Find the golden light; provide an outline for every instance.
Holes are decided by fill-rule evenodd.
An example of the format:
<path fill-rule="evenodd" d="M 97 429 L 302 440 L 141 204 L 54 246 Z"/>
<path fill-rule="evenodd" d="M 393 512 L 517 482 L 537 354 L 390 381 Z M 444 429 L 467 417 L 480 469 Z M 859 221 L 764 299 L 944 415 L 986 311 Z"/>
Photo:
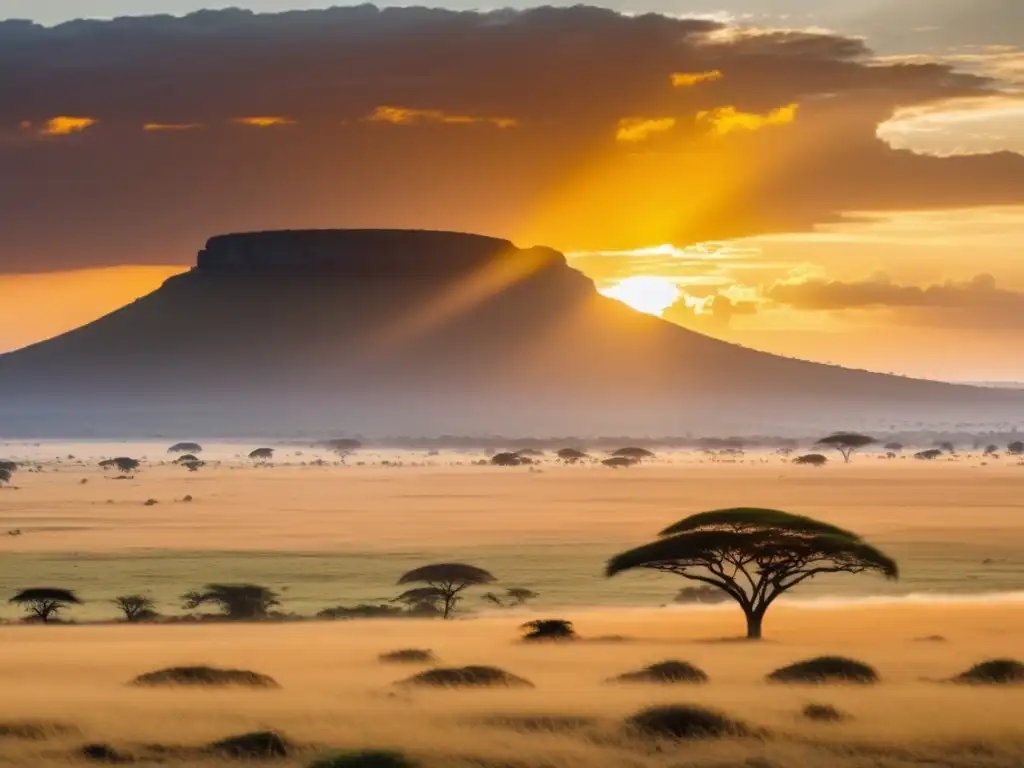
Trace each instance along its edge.
<path fill-rule="evenodd" d="M 53 136 L 64 136 L 82 132 L 95 125 L 97 121 L 93 118 L 83 117 L 58 116 L 47 121 L 42 131 L 42 135 Z"/>
<path fill-rule="evenodd" d="M 681 294 L 675 283 L 667 278 L 652 276 L 634 276 L 625 279 L 613 286 L 600 290 L 603 295 L 620 301 L 637 311 L 658 316 L 679 300 Z"/>
<path fill-rule="evenodd" d="M 278 126 L 295 125 L 295 120 L 282 116 L 247 116 L 233 119 L 232 122 L 238 125 L 261 128 L 265 128 Z"/>
<path fill-rule="evenodd" d="M 413 125 L 423 123 L 432 123 L 452 125 L 463 125 L 482 124 L 491 125 L 498 128 L 510 128 L 518 126 L 518 120 L 507 117 L 477 116 L 453 114 L 437 109 L 420 109 L 395 106 L 379 106 L 363 120 L 367 122 L 384 122 L 396 125 Z"/>

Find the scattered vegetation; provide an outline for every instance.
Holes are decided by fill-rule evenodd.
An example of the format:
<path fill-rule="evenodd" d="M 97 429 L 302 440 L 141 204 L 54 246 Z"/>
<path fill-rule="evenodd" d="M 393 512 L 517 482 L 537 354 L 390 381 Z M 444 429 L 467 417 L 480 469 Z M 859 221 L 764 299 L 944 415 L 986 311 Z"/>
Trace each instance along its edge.
<path fill-rule="evenodd" d="M 527 680 L 495 667 L 485 666 L 467 666 L 460 668 L 437 668 L 420 673 L 401 682 L 402 685 L 451 688 L 517 687 L 522 688 L 534 688 L 533 684 Z"/>
<path fill-rule="evenodd" d="M 506 590 L 503 596 L 492 592 L 488 592 L 481 596 L 482 599 L 499 607 L 503 607 L 512 608 L 524 605 L 529 601 L 539 597 L 538 593 L 526 588 L 514 587 Z"/>
<path fill-rule="evenodd" d="M 810 703 L 803 708 L 801 713 L 804 718 L 816 722 L 826 722 L 830 723 L 839 722 L 847 719 L 847 716 L 831 705 L 824 704 Z"/>
<path fill-rule="evenodd" d="M 1011 659 L 994 659 L 977 664 L 968 670 L 953 678 L 953 682 L 962 684 L 983 685 L 995 685 L 1024 684 L 1024 663 Z"/>
<path fill-rule="evenodd" d="M 819 574 L 877 572 L 889 578 L 898 577 L 898 568 L 895 562 L 851 532 L 811 518 L 770 509 L 732 508 L 701 513 L 684 519 L 662 531 L 658 540 L 616 556 L 607 565 L 606 574 L 610 577 L 627 570 L 643 568 L 672 573 L 713 586 L 725 592 L 740 605 L 746 618 L 748 639 L 760 639 L 765 612 L 781 594 Z"/>
<path fill-rule="evenodd" d="M 128 475 L 138 470 L 141 465 L 140 461 L 129 457 L 119 457 L 99 462 L 99 466 L 104 469 L 115 469 L 123 475 Z"/>
<path fill-rule="evenodd" d="M 158 617 L 155 607 L 155 603 L 151 598 L 141 595 L 127 595 L 118 597 L 113 600 L 114 605 L 122 612 L 126 621 L 133 622 L 149 621 Z"/>
<path fill-rule="evenodd" d="M 567 464 L 575 464 L 590 459 L 589 455 L 582 450 L 570 447 L 559 449 L 556 453 L 558 460 Z"/>
<path fill-rule="evenodd" d="M 81 757 L 89 761 L 94 762 L 112 763 L 113 764 L 131 762 L 131 758 L 118 752 L 115 748 L 108 744 L 96 743 L 90 743 L 82 746 L 78 751 Z"/>
<path fill-rule="evenodd" d="M 0 721 L 0 739 L 12 739 L 32 741 L 39 741 L 61 736 L 69 735 L 78 733 L 78 729 L 73 726 L 58 722 L 33 720 L 25 720 L 23 721 Z"/>
<path fill-rule="evenodd" d="M 914 459 L 921 460 L 931 461 L 942 456 L 943 452 L 939 449 L 929 449 L 914 453 Z"/>
<path fill-rule="evenodd" d="M 674 684 L 680 683 L 699 684 L 706 683 L 709 679 L 707 674 L 696 666 L 682 661 L 671 660 L 654 664 L 640 670 L 622 674 L 611 679 L 611 682 L 626 683 L 641 683 Z"/>
<path fill-rule="evenodd" d="M 579 639 L 571 621 L 559 619 L 541 619 L 525 623 L 520 628 L 524 633 L 522 639 L 529 642 L 546 641 L 570 641 Z"/>
<path fill-rule="evenodd" d="M 626 456 L 615 456 L 602 460 L 601 464 L 612 469 L 627 468 L 631 467 L 639 463 L 639 459 Z"/>
<path fill-rule="evenodd" d="M 867 664 L 849 658 L 830 656 L 824 656 L 794 663 L 776 670 L 766 677 L 769 682 L 789 684 L 825 684 L 832 683 L 873 684 L 879 681 L 878 673 Z"/>
<path fill-rule="evenodd" d="M 633 459 L 637 461 L 650 460 L 655 458 L 655 454 L 650 450 L 640 447 L 631 446 L 618 449 L 612 452 L 611 457 L 616 458 L 624 458 Z"/>
<path fill-rule="evenodd" d="M 797 465 L 802 465 L 818 467 L 826 465 L 828 461 L 827 457 L 821 454 L 813 453 L 811 454 L 802 455 L 793 459 L 793 463 Z"/>
<path fill-rule="evenodd" d="M 183 666 L 163 669 L 137 676 L 131 681 L 133 685 L 152 687 L 161 686 L 189 686 L 210 687 L 241 686 L 265 688 L 279 688 L 279 683 L 269 676 L 247 670 L 227 669 L 205 666 Z"/>
<path fill-rule="evenodd" d="M 206 747 L 209 751 L 224 757 L 246 760 L 255 760 L 286 757 L 292 752 L 292 746 L 284 737 L 274 731 L 258 731 L 230 737 L 215 742 Z"/>
<path fill-rule="evenodd" d="M 182 596 L 183 607 L 188 610 L 193 610 L 203 605 L 210 604 L 218 606 L 226 618 L 233 620 L 252 620 L 267 619 L 270 609 L 279 605 L 277 593 L 263 586 L 248 584 L 229 585 L 221 584 L 208 584 L 200 591 L 192 591 Z"/>
<path fill-rule="evenodd" d="M 434 663 L 438 660 L 432 651 L 428 649 L 402 649 L 394 651 L 383 653 L 378 656 L 379 661 L 383 663 Z"/>
<path fill-rule="evenodd" d="M 627 728 L 639 735 L 657 738 L 682 740 L 748 736 L 753 735 L 753 731 L 746 725 L 715 710 L 693 705 L 668 705 L 648 708 L 641 711 L 626 720 Z"/>
<path fill-rule="evenodd" d="M 30 620 L 36 620 L 46 624 L 57 618 L 59 614 L 71 605 L 78 605 L 82 602 L 73 591 L 60 588 L 44 587 L 24 589 L 19 592 L 9 600 L 10 603 L 23 607 L 30 615 Z"/>
<path fill-rule="evenodd" d="M 493 466 L 506 467 L 515 467 L 534 464 L 534 460 L 528 456 L 513 452 L 502 452 L 492 456 L 489 463 Z"/>
<path fill-rule="evenodd" d="M 498 580 L 491 573 L 478 567 L 461 563 L 443 563 L 424 566 L 407 572 L 398 581 L 399 586 L 417 583 L 425 584 L 436 591 L 443 606 L 442 617 L 446 619 L 450 618 L 465 590 L 474 586 L 492 583 Z"/>

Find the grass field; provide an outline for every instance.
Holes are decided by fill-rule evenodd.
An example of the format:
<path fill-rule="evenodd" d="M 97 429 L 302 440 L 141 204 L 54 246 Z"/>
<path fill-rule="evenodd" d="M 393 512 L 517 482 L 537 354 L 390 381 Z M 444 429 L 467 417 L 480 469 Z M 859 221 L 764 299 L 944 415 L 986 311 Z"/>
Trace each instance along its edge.
<path fill-rule="evenodd" d="M 801 470 L 771 457 L 718 466 L 686 454 L 630 470 L 544 465 L 541 472 L 466 466 L 469 457 L 405 458 L 406 466 L 300 466 L 309 457 L 281 456 L 275 467 L 253 468 L 235 458 L 241 448 L 222 447 L 199 474 L 159 463 L 164 457 L 151 447 L 151 463 L 131 480 L 112 480 L 94 466 L 98 456 L 127 453 L 112 446 L 33 446 L 44 472 L 18 472 L 14 488 L 0 490 L 0 526 L 22 535 L 0 537 L 0 594 L 43 583 L 76 589 L 87 603 L 67 614 L 76 621 L 115 619 L 109 600 L 118 593 L 145 592 L 169 615 L 180 611 L 177 595 L 211 581 L 254 581 L 281 590 L 284 609 L 308 615 L 325 606 L 388 599 L 402 571 L 432 560 L 466 560 L 490 569 L 504 586 L 528 586 L 543 595 L 532 611 L 503 614 L 470 596 L 465 620 L 450 622 L 411 620 L 265 624 L 0 626 L 0 763 L 31 766 L 67 765 L 83 742 L 107 742 L 139 758 L 136 764 L 205 765 L 213 758 L 168 752 L 158 759 L 143 746 L 193 747 L 230 734 L 265 728 L 281 731 L 300 746 L 282 765 L 302 766 L 327 747 L 400 747 L 431 768 L 579 768 L 973 766 L 1009 767 L 1024 764 L 1024 688 L 966 687 L 937 682 L 989 657 L 1024 657 L 1024 469 L 1007 462 L 982 466 L 979 458 L 929 464 L 862 458 L 853 464 Z M 705 508 L 753 504 L 809 514 L 855 530 L 899 559 L 904 576 L 894 585 L 866 575 L 821 580 L 770 611 L 761 644 L 729 641 L 742 632 L 742 617 L 733 606 L 661 608 L 686 581 L 667 575 L 626 574 L 607 581 L 600 573 L 607 556 L 651 538 L 662 526 Z M 711 706 L 770 732 L 767 737 L 661 745 L 627 736 L 620 721 L 645 705 L 681 701 Z M 536 690 L 413 692 L 391 685 L 416 670 L 377 663 L 378 653 L 404 647 L 431 647 L 445 665 L 492 664 L 533 681 Z M 273 691 L 143 690 L 125 684 L 136 674 L 175 664 L 210 664 L 250 669 L 274 676 L 283 687 Z M 843 654 L 872 664 L 883 677 L 878 686 L 781 687 L 765 683 L 762 676 L 787 662 L 823 654 Z M 704 687 L 606 685 L 607 677 L 665 659 L 682 659 L 701 666 L 712 678 Z M 517 642 L 517 625 L 538 614 L 571 618 L 584 637 L 625 636 L 627 641 L 531 646 Z M 494 716 L 570 715 L 593 720 L 570 732 L 546 733 L 483 722 Z M 64 722 L 77 730 L 34 742 L 4 737 L 3 725 L 27 719 Z M 809 702 L 829 703 L 851 715 L 843 724 L 812 724 L 798 716 Z M 12 623 L 22 614 L 6 605 L 1 614 Z"/>

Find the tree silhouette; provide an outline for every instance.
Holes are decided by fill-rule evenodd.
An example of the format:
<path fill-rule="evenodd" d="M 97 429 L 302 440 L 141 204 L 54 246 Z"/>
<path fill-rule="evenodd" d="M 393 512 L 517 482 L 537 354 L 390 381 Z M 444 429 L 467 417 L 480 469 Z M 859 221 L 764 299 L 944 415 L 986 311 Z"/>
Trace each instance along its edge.
<path fill-rule="evenodd" d="M 208 584 L 200 591 L 189 592 L 182 596 L 183 607 L 189 611 L 206 604 L 213 604 L 218 606 L 226 617 L 233 620 L 254 620 L 267 618 L 271 608 L 279 605 L 277 593 L 263 586 L 248 584 Z"/>
<path fill-rule="evenodd" d="M 343 459 L 352 453 L 361 449 L 363 446 L 362 442 L 353 438 L 341 438 L 326 441 L 325 445 L 330 450 L 338 455 Z"/>
<path fill-rule="evenodd" d="M 12 478 L 12 474 L 10 470 L 4 469 L 0 469 L 0 487 L 10 482 Z"/>
<path fill-rule="evenodd" d="M 73 591 L 59 588 L 45 587 L 38 587 L 23 590 L 10 599 L 9 602 L 23 607 L 32 615 L 43 623 L 47 623 L 58 614 L 70 605 L 78 605 L 82 602 Z"/>
<path fill-rule="evenodd" d="M 257 448 L 249 454 L 248 458 L 253 461 L 262 463 L 271 460 L 274 454 L 274 449 L 270 448 Z"/>
<path fill-rule="evenodd" d="M 545 641 L 574 640 L 578 638 L 571 621 L 559 619 L 541 619 L 525 623 L 519 628 L 523 633 L 523 640 L 530 641 Z"/>
<path fill-rule="evenodd" d="M 1017 456 L 1024 455 L 1024 442 L 1020 441 L 1016 441 L 1010 443 L 1007 448 L 1008 452 L 1013 455 Z"/>
<path fill-rule="evenodd" d="M 527 588 L 514 587 L 507 589 L 503 596 L 492 592 L 488 592 L 481 596 L 483 600 L 490 602 L 499 607 L 518 607 L 523 605 L 530 600 L 537 598 L 539 594 Z"/>
<path fill-rule="evenodd" d="M 630 569 L 644 568 L 677 574 L 721 589 L 740 605 L 746 617 L 748 639 L 760 639 L 765 612 L 780 595 L 819 574 L 877 572 L 891 578 L 898 578 L 898 566 L 894 561 L 849 531 L 810 518 L 770 509 L 733 508 L 701 513 L 686 518 L 662 531 L 658 540 L 618 555 L 608 562 L 605 574 L 609 577 Z"/>
<path fill-rule="evenodd" d="M 498 579 L 485 570 L 474 566 L 460 563 L 443 563 L 429 565 L 409 571 L 399 579 L 398 585 L 421 583 L 437 591 L 443 604 L 443 618 L 448 619 L 461 599 L 461 593 L 470 587 L 492 583 Z"/>
<path fill-rule="evenodd" d="M 557 451 L 556 455 L 559 460 L 568 464 L 574 464 L 588 459 L 589 455 L 584 451 L 574 448 L 564 448 Z"/>
<path fill-rule="evenodd" d="M 20 468 L 16 462 L 8 460 L 0 460 L 0 470 L 4 470 L 12 474 Z"/>
<path fill-rule="evenodd" d="M 119 472 L 126 475 L 138 469 L 140 465 L 140 461 L 129 457 L 118 457 L 109 460 L 101 461 L 99 467 L 106 469 L 115 469 Z"/>
<path fill-rule="evenodd" d="M 415 587 L 404 592 L 390 602 L 403 604 L 410 613 L 422 615 L 435 615 L 441 613 L 444 595 L 440 590 L 433 587 Z"/>
<path fill-rule="evenodd" d="M 647 449 L 639 447 L 624 447 L 613 452 L 611 456 L 615 458 L 626 458 L 638 461 L 655 458 L 655 454 L 651 451 Z"/>
<path fill-rule="evenodd" d="M 828 461 L 827 457 L 821 454 L 808 454 L 797 457 L 793 459 L 793 463 L 799 465 L 806 465 L 818 467 L 824 466 Z"/>
<path fill-rule="evenodd" d="M 113 600 L 114 605 L 122 612 L 126 621 L 131 622 L 150 620 L 158 616 L 155 610 L 155 603 L 151 598 L 140 595 L 127 595 L 118 597 Z"/>
<path fill-rule="evenodd" d="M 915 454 L 913 458 L 920 460 L 926 460 L 930 461 L 942 456 L 943 454 L 942 450 L 936 448 L 922 451 Z"/>
<path fill-rule="evenodd" d="M 874 438 L 866 435 L 855 433 L 839 432 L 818 440 L 815 445 L 825 446 L 833 448 L 841 453 L 846 463 L 850 462 L 853 453 L 857 450 L 873 444 L 877 442 Z"/>
<path fill-rule="evenodd" d="M 173 445 L 168 449 L 168 453 L 187 453 L 196 454 L 200 453 L 204 450 L 200 444 L 193 442 L 180 442 Z"/>
<path fill-rule="evenodd" d="M 527 456 L 523 456 L 517 453 L 511 452 L 502 452 L 494 455 L 490 460 L 490 464 L 494 466 L 511 467 L 527 465 L 534 463 L 532 459 Z"/>
<path fill-rule="evenodd" d="M 193 459 L 177 462 L 182 466 L 186 467 L 191 472 L 198 472 L 201 468 L 205 466 L 206 463 L 196 458 L 191 458 Z"/>
<path fill-rule="evenodd" d="M 628 456 L 615 456 L 602 460 L 602 465 L 615 469 L 631 467 L 640 462 L 640 460 L 634 457 Z"/>

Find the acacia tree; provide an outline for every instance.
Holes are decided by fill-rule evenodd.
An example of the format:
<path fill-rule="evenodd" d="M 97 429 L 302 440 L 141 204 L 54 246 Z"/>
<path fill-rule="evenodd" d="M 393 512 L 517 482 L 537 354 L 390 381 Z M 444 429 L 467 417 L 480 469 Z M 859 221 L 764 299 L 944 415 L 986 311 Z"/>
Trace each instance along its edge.
<path fill-rule="evenodd" d="M 607 563 L 606 575 L 610 577 L 629 569 L 644 568 L 676 574 L 720 589 L 740 605 L 746 618 L 748 639 L 760 639 L 765 612 L 780 595 L 819 574 L 876 572 L 893 579 L 898 578 L 898 566 L 894 561 L 849 531 L 813 519 L 776 510 L 753 508 L 734 508 L 701 513 L 686 518 L 662 531 L 658 540 L 616 556 Z"/>
<path fill-rule="evenodd" d="M 624 447 L 615 451 L 610 455 L 614 458 L 623 458 L 632 459 L 636 461 L 650 460 L 655 458 L 655 454 L 651 451 L 647 449 L 639 447 Z"/>
<path fill-rule="evenodd" d="M 47 623 L 70 605 L 78 605 L 82 602 L 73 591 L 59 588 L 47 587 L 37 587 L 23 590 L 11 598 L 9 602 L 23 607 L 33 616 L 43 623 Z"/>
<path fill-rule="evenodd" d="M 579 449 L 573 448 L 561 448 L 556 453 L 557 458 L 561 461 L 568 464 L 575 464 L 581 461 L 586 461 L 589 457 L 587 453 Z"/>
<path fill-rule="evenodd" d="M 117 469 L 118 472 L 127 475 L 136 470 L 140 467 L 140 461 L 129 457 L 119 457 L 99 462 L 99 467 L 106 469 Z"/>
<path fill-rule="evenodd" d="M 818 440 L 815 445 L 830 447 L 833 448 L 841 453 L 846 463 L 850 463 L 853 452 L 876 443 L 875 439 L 867 435 L 857 433 L 839 432 Z"/>
<path fill-rule="evenodd" d="M 113 601 L 114 605 L 122 612 L 126 621 L 133 622 L 148 620 L 155 618 L 157 614 L 155 610 L 155 603 L 151 598 L 141 595 L 126 595 L 117 597 Z"/>
<path fill-rule="evenodd" d="M 1007 449 L 1010 454 L 1018 456 L 1024 455 L 1024 442 L 1020 441 L 1016 441 L 1009 443 Z"/>
<path fill-rule="evenodd" d="M 487 571 L 475 566 L 459 563 L 443 563 L 424 566 L 407 572 L 398 581 L 399 586 L 410 584 L 425 584 L 439 595 L 443 606 L 442 612 L 443 618 L 448 619 L 462 597 L 462 592 L 471 587 L 495 582 L 497 578 Z"/>
<path fill-rule="evenodd" d="M 201 453 L 203 449 L 200 444 L 193 442 L 180 442 L 173 445 L 168 449 L 168 453 L 185 453 L 196 454 Z"/>
<path fill-rule="evenodd" d="M 271 460 L 274 455 L 274 449 L 270 448 L 257 448 L 250 453 L 248 457 L 251 460 L 258 463 L 263 463 Z"/>
<path fill-rule="evenodd" d="M 216 604 L 228 619 L 237 620 L 255 620 L 267 618 L 271 608 L 279 605 L 277 593 L 263 586 L 248 584 L 208 584 L 200 591 L 189 592 L 182 596 L 183 607 L 188 610 L 193 610 L 205 604 Z"/>

